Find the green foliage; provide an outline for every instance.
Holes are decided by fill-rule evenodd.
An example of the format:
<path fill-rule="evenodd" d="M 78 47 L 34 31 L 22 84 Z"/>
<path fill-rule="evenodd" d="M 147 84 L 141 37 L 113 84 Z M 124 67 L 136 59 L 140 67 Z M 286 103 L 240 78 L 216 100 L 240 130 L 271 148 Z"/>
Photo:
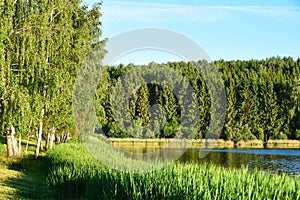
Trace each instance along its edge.
<path fill-rule="evenodd" d="M 177 119 L 175 118 L 173 118 L 171 122 L 167 122 L 164 128 L 164 137 L 167 138 L 174 138 L 177 134 L 178 136 L 179 127 L 179 123 Z"/>
<path fill-rule="evenodd" d="M 123 138 L 121 137 L 126 137 L 126 135 L 124 131 L 120 129 L 120 127 L 115 123 L 117 122 L 111 122 L 113 123 L 109 123 L 104 129 L 105 130 L 107 130 L 107 136 L 110 137 L 118 137 Z"/>
<path fill-rule="evenodd" d="M 284 133 L 282 132 L 281 131 L 277 137 L 278 139 L 287 140 L 288 138 L 288 136 Z"/>
<path fill-rule="evenodd" d="M 281 58 L 277 57 L 264 60 L 236 61 L 215 61 L 213 64 L 217 66 L 224 81 L 226 93 L 226 121 L 220 138 L 235 140 L 233 141 L 258 139 L 266 141 L 271 138 L 274 139 L 286 138 L 291 139 L 296 139 L 295 129 L 300 129 L 299 88 L 300 82 L 299 76 L 300 70 L 299 59 L 296 61 L 291 58 Z M 196 124 L 197 130 L 191 130 L 191 135 L 195 138 L 204 138 L 210 124 L 211 117 L 211 93 L 207 89 L 205 80 L 198 72 L 195 68 L 195 63 L 189 62 L 170 62 L 162 65 L 161 67 L 174 69 L 179 76 L 182 75 L 187 79 L 192 87 L 194 96 L 190 99 L 178 97 L 165 84 L 145 84 L 135 91 L 133 91 L 132 97 L 129 103 L 130 110 L 130 114 L 126 116 L 136 121 L 139 125 L 148 129 L 155 130 L 153 135 L 158 138 L 165 137 L 174 137 L 179 127 L 189 127 L 188 125 L 180 124 L 183 112 L 188 111 L 186 123 Z M 102 100 L 97 102 L 96 106 L 102 114 L 97 115 L 103 126 L 119 120 L 112 116 L 112 105 L 121 100 L 116 98 L 115 101 L 110 101 L 111 94 L 118 79 L 131 69 L 136 68 L 146 69 L 155 66 L 155 63 L 151 63 L 147 66 L 135 66 L 131 64 L 127 66 L 122 65 L 114 68 L 108 68 L 104 74 L 101 83 L 98 87 L 96 99 Z M 182 82 L 178 91 L 179 94 L 184 94 L 188 86 Z M 138 73 L 132 73 L 128 81 L 134 81 L 138 79 Z M 151 113 L 151 107 L 158 104 L 162 106 L 155 113 Z M 157 113 L 165 113 L 166 123 L 163 124 L 162 116 Z M 145 135 L 137 130 L 135 136 L 140 137 Z M 192 98 L 198 100 L 198 106 L 191 100 Z M 122 109 L 120 105 L 117 105 L 113 108 Z M 184 109 L 182 106 L 183 101 L 187 105 Z M 157 120 L 151 124 L 150 118 Z M 199 117 L 194 111 L 198 109 Z M 203 65 L 208 65 L 204 62 L 198 62 Z M 213 76 L 208 78 L 216 79 Z M 128 137 L 133 134 L 127 134 Z M 129 127 L 134 130 L 133 126 Z M 153 74 L 157 73 L 153 70 Z"/>
<path fill-rule="evenodd" d="M 75 125 L 72 116 L 72 96 L 75 78 L 80 65 L 93 48 L 100 43 L 99 37 L 101 34 L 99 17 L 101 16 L 99 8 L 95 6 L 90 9 L 82 5 L 80 0 L 44 1 L 24 1 L 20 0 L 14 1 L 6 0 L 0 3 L 0 90 L 0 131 L 2 135 L 9 129 L 11 125 L 15 126 L 18 133 L 23 133 L 27 134 L 36 132 L 38 124 L 41 119 L 41 110 L 45 110 L 43 121 L 44 129 L 46 131 L 53 127 L 59 132 L 74 129 Z"/>
<path fill-rule="evenodd" d="M 300 129 L 297 129 L 295 132 L 295 138 L 299 140 L 300 140 Z"/>
<path fill-rule="evenodd" d="M 61 198 L 98 199 L 245 199 L 300 199 L 300 192 L 298 188 L 300 183 L 298 178 L 284 175 L 272 175 L 268 172 L 257 171 L 249 172 L 247 168 L 237 169 L 226 169 L 206 164 L 201 165 L 195 164 L 187 164 L 183 165 L 174 163 L 164 168 L 155 171 L 140 173 L 118 171 L 103 165 L 87 152 L 83 145 L 79 144 L 64 144 L 54 148 L 48 153 L 47 158 L 51 170 L 47 178 L 48 183 L 64 189 Z"/>

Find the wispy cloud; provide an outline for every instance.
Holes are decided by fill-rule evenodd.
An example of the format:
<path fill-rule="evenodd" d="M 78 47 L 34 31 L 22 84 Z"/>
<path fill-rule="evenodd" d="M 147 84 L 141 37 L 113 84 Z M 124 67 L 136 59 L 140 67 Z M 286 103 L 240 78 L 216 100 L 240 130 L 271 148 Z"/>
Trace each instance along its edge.
<path fill-rule="evenodd" d="M 138 22 L 176 22 L 180 21 L 195 22 L 210 22 L 226 20 L 226 19 L 239 13 L 253 14 L 258 15 L 262 15 L 279 20 L 298 20 L 300 16 L 300 7 L 270 6 L 193 6 L 189 6 L 173 4 L 160 4 L 129 2 L 116 2 L 104 4 L 103 11 L 103 16 L 107 22 L 121 22 L 125 21 Z"/>
<path fill-rule="evenodd" d="M 265 15 L 270 17 L 274 17 L 280 19 L 299 19 L 300 13 L 300 8 L 298 7 L 277 6 L 245 6 L 235 7 L 231 6 L 233 7 L 228 7 L 228 9 L 233 11 L 240 12 L 247 12 L 252 13 Z"/>

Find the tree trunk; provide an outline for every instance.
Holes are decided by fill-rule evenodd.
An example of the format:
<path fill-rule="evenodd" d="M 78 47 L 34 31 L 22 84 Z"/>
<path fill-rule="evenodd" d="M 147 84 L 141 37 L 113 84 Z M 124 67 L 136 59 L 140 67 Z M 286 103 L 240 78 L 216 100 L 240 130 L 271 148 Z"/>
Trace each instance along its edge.
<path fill-rule="evenodd" d="M 19 154 L 18 145 L 17 147 L 17 142 L 14 136 L 15 136 L 15 130 L 14 126 L 11 126 L 11 133 L 7 132 L 7 156 L 10 157 L 14 157 L 18 155 Z"/>
<path fill-rule="evenodd" d="M 41 144 L 42 140 L 42 131 L 43 123 L 44 109 L 42 109 L 42 113 L 40 123 L 38 135 L 37 141 L 37 145 L 35 153 L 35 158 L 38 158 Z"/>
<path fill-rule="evenodd" d="M 27 155 L 28 147 L 29 143 L 30 135 L 28 135 L 27 143 L 26 144 L 25 155 Z"/>
<path fill-rule="evenodd" d="M 7 156 L 9 157 L 13 157 L 14 155 L 13 151 L 13 147 L 11 137 L 11 136 L 7 131 Z"/>
<path fill-rule="evenodd" d="M 264 133 L 264 145 L 263 143 L 264 148 L 267 148 L 267 144 L 269 139 L 269 133 Z"/>
<path fill-rule="evenodd" d="M 43 151 L 44 150 L 42 140 L 42 136 L 41 134 L 40 147 L 40 151 Z"/>
<path fill-rule="evenodd" d="M 49 150 L 50 136 L 50 132 L 47 133 L 46 142 L 46 146 L 45 144 L 46 148 L 46 152 L 47 151 Z"/>
<path fill-rule="evenodd" d="M 13 150 L 13 155 L 16 156 L 20 153 L 19 152 L 16 139 L 15 138 L 15 130 L 14 126 L 11 126 L 11 139 Z"/>
<path fill-rule="evenodd" d="M 35 157 L 36 159 L 39 155 L 40 148 L 42 137 L 42 130 L 43 122 L 41 121 L 40 123 L 39 132 L 37 140 L 37 145 L 35 153 Z"/>
<path fill-rule="evenodd" d="M 54 127 L 53 127 L 51 132 L 49 145 L 49 149 L 51 149 L 53 147 L 53 143 L 55 139 L 55 131 Z"/>
<path fill-rule="evenodd" d="M 21 152 L 21 134 L 20 132 L 19 138 L 19 142 L 18 151 L 19 149 L 18 154 L 22 153 Z"/>
<path fill-rule="evenodd" d="M 47 151 L 52 148 L 54 139 L 55 139 L 55 130 L 53 126 L 52 128 L 48 134 L 47 133 L 46 145 L 46 149 Z"/>
<path fill-rule="evenodd" d="M 61 142 L 64 143 L 66 142 L 67 136 L 64 132 L 61 137 Z"/>
<path fill-rule="evenodd" d="M 61 139 L 59 135 L 56 135 L 55 139 L 55 143 L 58 144 L 62 143 L 61 142 Z"/>

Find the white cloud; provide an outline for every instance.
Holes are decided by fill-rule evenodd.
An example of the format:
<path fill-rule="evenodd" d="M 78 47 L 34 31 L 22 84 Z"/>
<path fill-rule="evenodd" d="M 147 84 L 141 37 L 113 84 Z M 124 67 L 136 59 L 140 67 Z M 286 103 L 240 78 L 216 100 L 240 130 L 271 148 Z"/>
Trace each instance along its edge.
<path fill-rule="evenodd" d="M 266 6 L 189 6 L 172 4 L 168 4 L 127 2 L 108 2 L 103 4 L 103 19 L 107 22 L 123 22 L 127 21 L 136 22 L 176 22 L 180 21 L 197 22 L 210 22 L 226 20 L 229 17 L 241 12 L 245 13 L 262 15 L 281 20 L 298 20 L 300 16 L 300 11 L 299 7 Z"/>
<path fill-rule="evenodd" d="M 299 7 L 295 7 L 277 6 L 242 6 L 238 7 L 230 7 L 231 10 L 236 11 L 243 12 L 241 11 L 253 13 L 260 14 L 272 17 L 288 19 L 299 19 L 300 13 L 300 9 Z"/>

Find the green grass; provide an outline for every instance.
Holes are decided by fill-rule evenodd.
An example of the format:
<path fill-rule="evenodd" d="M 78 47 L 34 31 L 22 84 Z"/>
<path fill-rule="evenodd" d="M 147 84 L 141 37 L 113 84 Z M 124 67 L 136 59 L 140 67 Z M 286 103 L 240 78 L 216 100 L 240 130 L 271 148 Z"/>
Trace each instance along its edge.
<path fill-rule="evenodd" d="M 47 178 L 48 183 L 59 188 L 64 188 L 64 192 L 60 197 L 65 198 L 102 199 L 281 199 L 300 199 L 300 179 L 295 177 L 290 177 L 286 175 L 272 175 L 266 172 L 259 171 L 249 172 L 247 168 L 239 169 L 226 169 L 206 164 L 203 165 L 174 163 L 162 169 L 150 172 L 138 173 L 119 171 L 112 169 L 101 164 L 92 156 L 90 155 L 82 144 L 76 143 L 70 143 L 57 146 L 48 153 L 46 157 L 48 165 L 52 167 Z"/>
<path fill-rule="evenodd" d="M 46 181 L 46 178 L 49 171 L 49 166 L 46 165 L 45 158 L 45 153 L 42 153 L 38 159 L 34 159 L 35 141 L 30 141 L 29 145 L 28 154 L 26 157 L 23 152 L 19 157 L 11 159 L 6 157 L 7 153 L 5 144 L 0 144 L 0 199 L 57 199 L 60 193 L 60 189 L 49 185 Z M 25 149 L 26 139 L 22 142 L 23 150 Z M 4 137 L 0 136 L 0 140 L 2 141 Z"/>
<path fill-rule="evenodd" d="M 149 172 L 137 173 L 114 170 L 98 162 L 86 149 L 84 145 L 74 142 L 56 146 L 46 154 L 44 153 L 37 160 L 33 158 L 35 145 L 35 141 L 30 141 L 28 156 L 22 155 L 14 159 L 10 159 L 6 158 L 6 146 L 0 143 L 0 199 L 281 199 L 300 199 L 300 178 L 283 175 L 272 175 L 266 172 L 259 171 L 253 172 L 248 172 L 247 168 L 239 169 L 226 169 L 206 164 L 201 165 L 193 164 L 184 164 L 174 163 L 166 167 L 159 170 Z M 120 155 L 119 166 L 130 161 L 130 159 L 123 159 Z M 136 168 L 143 167 L 144 162 L 132 162 L 133 165 L 141 165 Z M 107 152 L 111 157 L 115 156 L 111 152 Z"/>

